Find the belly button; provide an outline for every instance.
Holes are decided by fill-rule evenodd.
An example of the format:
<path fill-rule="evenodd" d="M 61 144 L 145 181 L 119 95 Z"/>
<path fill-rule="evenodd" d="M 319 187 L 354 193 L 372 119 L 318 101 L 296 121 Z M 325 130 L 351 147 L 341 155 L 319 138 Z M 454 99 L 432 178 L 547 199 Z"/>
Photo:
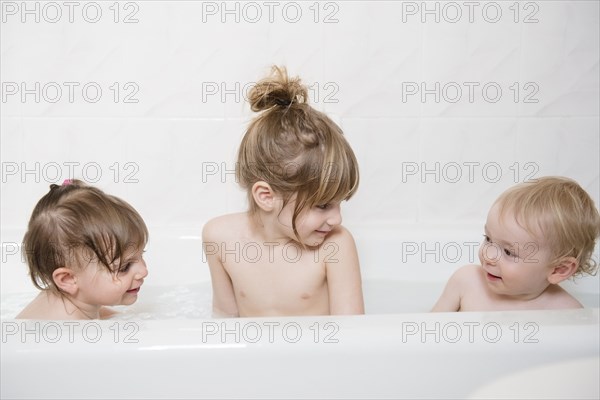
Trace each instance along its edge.
<path fill-rule="evenodd" d="M 310 298 L 310 295 L 306 293 L 302 293 L 300 297 L 305 300 Z"/>
<path fill-rule="evenodd" d="M 246 297 L 246 293 L 242 290 L 241 289 L 239 293 L 240 297 Z"/>

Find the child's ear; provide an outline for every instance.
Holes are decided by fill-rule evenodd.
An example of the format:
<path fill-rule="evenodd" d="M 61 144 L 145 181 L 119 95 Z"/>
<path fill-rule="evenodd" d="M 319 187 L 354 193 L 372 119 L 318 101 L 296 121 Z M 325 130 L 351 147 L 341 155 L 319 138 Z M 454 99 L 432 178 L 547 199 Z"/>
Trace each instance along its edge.
<path fill-rule="evenodd" d="M 263 181 L 257 181 L 252 187 L 252 196 L 258 207 L 267 212 L 272 211 L 275 207 L 275 196 L 273 191 L 269 184 Z"/>
<path fill-rule="evenodd" d="M 554 267 L 548 277 L 548 281 L 552 284 L 557 284 L 565 280 L 570 277 L 576 272 L 579 265 L 578 260 L 573 257 L 565 257 Z"/>
<path fill-rule="evenodd" d="M 53 280 L 57 288 L 66 293 L 70 295 L 75 295 L 77 291 L 77 278 L 73 270 L 69 268 L 65 267 L 62 267 L 55 269 L 52 275 Z"/>

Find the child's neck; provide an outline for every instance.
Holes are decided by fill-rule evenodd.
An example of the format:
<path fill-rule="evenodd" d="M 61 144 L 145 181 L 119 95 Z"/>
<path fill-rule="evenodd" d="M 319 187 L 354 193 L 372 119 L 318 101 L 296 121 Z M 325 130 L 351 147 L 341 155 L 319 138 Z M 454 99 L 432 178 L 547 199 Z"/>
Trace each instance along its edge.
<path fill-rule="evenodd" d="M 276 213 L 266 213 L 261 210 L 252 213 L 248 213 L 250 227 L 252 236 L 265 243 L 268 242 L 272 243 L 276 242 L 283 245 L 293 240 L 282 232 L 280 223 L 277 219 Z"/>
<path fill-rule="evenodd" d="M 62 308 L 69 319 L 100 319 L 100 305 L 91 305 L 84 302 L 67 294 L 62 295 L 53 293 L 50 296 L 56 297 L 52 300 L 57 306 Z"/>
<path fill-rule="evenodd" d="M 533 292 L 526 293 L 515 295 L 497 294 L 497 296 L 505 301 L 516 303 L 527 304 L 535 303 L 540 301 L 544 299 L 545 297 L 554 293 L 558 290 L 562 290 L 554 285 L 549 285 L 541 290 Z"/>

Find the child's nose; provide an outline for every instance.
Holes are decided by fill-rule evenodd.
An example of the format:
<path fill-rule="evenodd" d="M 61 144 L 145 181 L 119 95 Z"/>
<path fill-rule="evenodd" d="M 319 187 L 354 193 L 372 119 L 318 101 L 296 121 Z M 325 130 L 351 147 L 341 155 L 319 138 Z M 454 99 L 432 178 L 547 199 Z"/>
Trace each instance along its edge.
<path fill-rule="evenodd" d="M 330 212 L 327 219 L 327 224 L 331 226 L 333 226 L 340 225 L 342 221 L 341 210 L 340 205 L 338 204 L 331 208 Z"/>
<path fill-rule="evenodd" d="M 482 256 L 486 262 L 490 264 L 494 264 L 499 260 L 501 253 L 501 247 L 494 243 L 485 243 L 482 248 Z"/>
<path fill-rule="evenodd" d="M 137 280 L 139 280 L 145 278 L 148 274 L 148 272 L 147 267 L 145 262 L 142 262 L 141 265 L 136 272 L 135 276 L 133 277 Z"/>

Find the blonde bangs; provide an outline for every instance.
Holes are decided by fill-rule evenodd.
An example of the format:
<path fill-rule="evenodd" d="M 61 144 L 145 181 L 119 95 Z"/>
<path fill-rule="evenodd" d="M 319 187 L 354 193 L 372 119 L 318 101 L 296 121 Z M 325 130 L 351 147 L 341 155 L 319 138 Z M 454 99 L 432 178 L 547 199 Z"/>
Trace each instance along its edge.
<path fill-rule="evenodd" d="M 359 183 L 359 173 L 357 161 L 353 153 L 348 151 L 349 147 L 329 151 L 326 155 L 326 160 L 323 165 L 318 183 L 318 187 L 316 192 L 314 198 L 310 205 L 325 204 L 332 202 L 339 202 L 350 199 L 357 190 Z"/>

